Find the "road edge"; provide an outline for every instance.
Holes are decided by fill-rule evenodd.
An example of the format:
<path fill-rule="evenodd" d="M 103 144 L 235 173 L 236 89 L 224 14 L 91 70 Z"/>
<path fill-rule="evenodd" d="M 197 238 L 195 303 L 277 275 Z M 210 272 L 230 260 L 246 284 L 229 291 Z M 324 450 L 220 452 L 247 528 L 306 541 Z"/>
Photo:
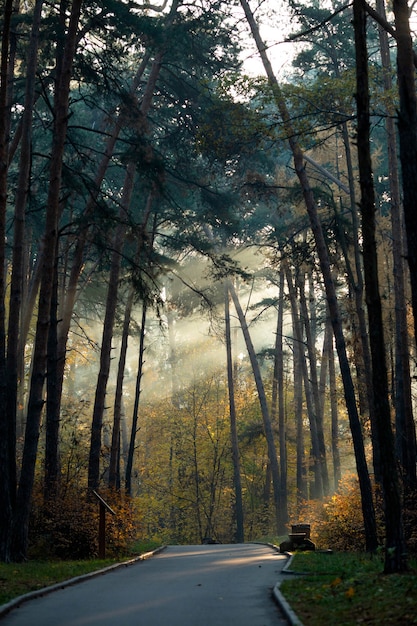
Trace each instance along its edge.
<path fill-rule="evenodd" d="M 165 545 L 154 550 L 125 561 L 111 565 L 107 567 L 97 570 L 50 585 L 41 589 L 32 591 L 17 597 L 0 606 L 0 619 L 14 609 L 18 607 L 25 602 L 36 598 L 41 597 L 53 592 L 82 582 L 120 568 L 129 566 L 140 561 L 146 560 L 166 549 Z"/>
<path fill-rule="evenodd" d="M 277 582 L 272 591 L 273 597 L 283 614 L 291 626 L 304 626 L 303 624 L 282 593 L 281 594 L 280 587 L 282 581 Z M 284 554 L 289 558 L 282 570 L 282 573 L 290 575 L 300 575 L 299 573 L 291 570 L 290 566 L 295 555 L 289 552 L 281 553 L 278 546 L 272 544 L 268 544 L 282 554 Z"/>

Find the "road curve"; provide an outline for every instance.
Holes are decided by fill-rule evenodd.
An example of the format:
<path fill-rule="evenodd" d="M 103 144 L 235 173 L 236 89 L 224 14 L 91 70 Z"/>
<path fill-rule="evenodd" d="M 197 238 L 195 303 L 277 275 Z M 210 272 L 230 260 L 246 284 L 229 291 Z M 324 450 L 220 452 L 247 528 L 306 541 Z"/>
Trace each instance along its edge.
<path fill-rule="evenodd" d="M 150 559 L 111 571 L 103 575 L 23 603 L 0 620 L 2 626 L 227 626 L 282 626 L 287 625 L 272 597 L 272 589 L 280 577 L 287 558 L 268 546 L 257 544 L 236 544 L 230 545 L 186 546 L 172 546 Z"/>

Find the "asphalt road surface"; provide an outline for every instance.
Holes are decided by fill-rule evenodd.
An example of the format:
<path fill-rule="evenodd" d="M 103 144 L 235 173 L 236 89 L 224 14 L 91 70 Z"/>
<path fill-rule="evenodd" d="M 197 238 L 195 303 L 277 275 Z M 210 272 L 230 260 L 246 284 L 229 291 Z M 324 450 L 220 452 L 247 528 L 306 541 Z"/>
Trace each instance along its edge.
<path fill-rule="evenodd" d="M 231 626 L 282 626 L 287 625 L 271 595 L 272 589 L 280 577 L 286 558 L 268 546 L 255 544 L 184 546 L 170 546 L 165 550 L 149 559 L 104 574 L 26 602 L 14 609 L 0 620 L 1 626 Z"/>

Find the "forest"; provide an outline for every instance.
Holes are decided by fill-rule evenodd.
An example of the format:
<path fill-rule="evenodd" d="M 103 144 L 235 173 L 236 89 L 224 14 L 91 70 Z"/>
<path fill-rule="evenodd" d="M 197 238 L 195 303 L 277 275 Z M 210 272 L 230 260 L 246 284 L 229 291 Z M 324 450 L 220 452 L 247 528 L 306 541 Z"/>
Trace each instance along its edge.
<path fill-rule="evenodd" d="M 406 0 L 345 1 L 291 0 L 284 4 L 253 0 L 71 0 L 2 0 L 0 83 L 0 561 L 23 561 L 35 553 L 86 557 L 96 550 L 91 522 L 96 506 L 92 493 L 102 494 L 117 513 L 112 536 L 115 551 L 133 535 L 174 543 L 199 543 L 208 537 L 226 543 L 286 535 L 291 524 L 317 516 L 319 527 L 366 551 L 384 550 L 386 574 L 407 569 L 407 554 L 416 550 L 417 455 L 415 431 L 417 304 L 417 98 L 415 85 L 414 10 Z M 271 28 L 278 39 L 265 43 Z"/>

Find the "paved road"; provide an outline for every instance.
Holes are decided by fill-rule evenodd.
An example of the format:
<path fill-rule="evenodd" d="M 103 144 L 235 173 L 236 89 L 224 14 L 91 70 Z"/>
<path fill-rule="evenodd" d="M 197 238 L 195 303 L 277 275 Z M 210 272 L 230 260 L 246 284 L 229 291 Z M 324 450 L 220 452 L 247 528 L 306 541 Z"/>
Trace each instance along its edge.
<path fill-rule="evenodd" d="M 186 546 L 172 546 L 148 560 L 136 563 L 24 603 L 0 620 L 2 626 L 233 626 L 282 626 L 287 625 L 271 595 L 271 590 L 280 577 L 286 558 L 267 546 L 255 544 Z"/>

